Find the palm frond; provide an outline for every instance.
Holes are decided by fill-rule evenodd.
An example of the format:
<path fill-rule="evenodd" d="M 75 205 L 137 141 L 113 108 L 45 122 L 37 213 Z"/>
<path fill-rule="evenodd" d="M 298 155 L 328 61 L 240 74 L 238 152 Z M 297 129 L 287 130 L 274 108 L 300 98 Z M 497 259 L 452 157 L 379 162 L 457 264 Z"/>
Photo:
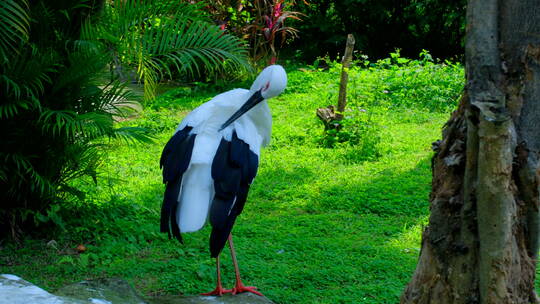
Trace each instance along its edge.
<path fill-rule="evenodd" d="M 99 41 L 109 53 L 111 64 L 120 76 L 126 78 L 126 69 L 136 71 L 138 81 L 145 82 L 145 100 L 154 98 L 157 85 L 166 75 L 170 76 L 176 70 L 182 75 L 194 76 L 200 74 L 204 71 L 211 72 L 228 69 L 246 70 L 251 69 L 247 59 L 248 54 L 244 43 L 239 39 L 222 31 L 216 26 L 212 24 L 210 19 L 201 8 L 203 3 L 195 3 L 181 2 L 170 0 L 166 1 L 150 0 L 146 1 L 130 0 L 116 0 L 107 6 L 96 26 L 83 26 L 82 39 L 94 40 Z"/>
<path fill-rule="evenodd" d="M 193 22 L 188 26 L 181 20 L 175 20 L 159 28 L 146 31 L 141 39 L 144 41 L 145 52 L 150 59 L 155 62 L 155 67 L 164 70 L 168 70 L 168 66 L 172 65 L 181 73 L 186 73 L 192 76 L 199 74 L 204 70 L 212 72 L 223 69 L 225 61 L 231 67 L 240 70 L 249 70 L 250 66 L 247 60 L 247 49 L 243 42 L 239 39 L 231 35 L 223 33 L 217 26 L 202 22 Z"/>
<path fill-rule="evenodd" d="M 69 88 L 74 83 L 79 83 L 83 80 L 87 80 L 93 77 L 93 75 L 101 72 L 106 64 L 105 55 L 98 53 L 94 53 L 88 49 L 84 51 L 78 51 L 70 53 L 67 57 L 68 63 L 65 68 L 61 71 L 59 78 L 54 82 L 53 91 L 61 90 Z"/>
<path fill-rule="evenodd" d="M 97 138 L 111 134 L 113 129 L 113 120 L 111 115 L 107 114 L 91 112 L 82 114 L 67 110 L 57 110 L 45 109 L 41 114 L 39 121 L 43 132 L 50 134 L 55 137 L 64 137 L 71 142 L 82 141 L 88 142 Z"/>
<path fill-rule="evenodd" d="M 111 135 L 112 138 L 121 139 L 128 143 L 135 143 L 139 142 L 148 143 L 152 143 L 155 138 L 148 129 L 139 127 L 121 127 L 113 130 L 113 132 Z"/>
<path fill-rule="evenodd" d="M 30 18 L 28 14 L 29 7 L 26 0 L 4 0 L 0 2 L 0 62 L 7 62 L 8 54 L 13 53 L 17 53 L 20 45 L 24 42 L 28 40 L 29 34 L 29 28 Z"/>
<path fill-rule="evenodd" d="M 39 108 L 39 101 L 33 97 L 28 99 L 10 100 L 6 101 L 0 105 L 0 119 L 8 119 L 18 115 L 21 111 L 28 110 L 32 108 Z"/>
<path fill-rule="evenodd" d="M 26 189 L 40 193 L 40 195 L 46 195 L 54 190 L 54 188 L 51 182 L 45 177 L 40 174 L 33 164 L 32 159 L 29 157 L 20 153 L 0 153 L 0 159 L 3 163 L 4 170 L 9 170 L 8 167 L 13 169 L 7 172 L 16 174 L 10 177 L 13 184 L 7 190 L 11 195 L 18 196 L 23 196 L 26 194 L 17 192 Z"/>
<path fill-rule="evenodd" d="M 55 71 L 55 59 L 53 55 L 43 55 L 37 56 L 34 50 L 30 48 L 26 48 L 25 50 L 20 52 L 20 54 L 3 65 L 3 69 L 0 75 L 0 84 L 5 96 L 16 99 L 30 97 L 35 97 L 44 92 L 45 84 L 52 82 L 49 74 Z"/>
<path fill-rule="evenodd" d="M 13 225 L 24 225 L 53 203 L 70 196 L 82 197 L 81 192 L 71 186 L 72 179 L 90 175 L 95 181 L 107 139 L 119 139 L 129 142 L 149 141 L 153 138 L 145 128 L 118 128 L 113 121 L 115 117 L 125 115 L 122 109 L 132 98 L 121 82 L 114 79 L 104 85 L 101 76 L 106 71 L 111 52 L 116 52 L 120 58 L 126 58 L 127 51 L 115 47 L 124 41 L 130 41 L 126 45 L 130 48 L 142 50 L 140 42 L 133 38 L 140 34 L 138 30 L 151 27 L 159 21 L 158 14 L 149 19 L 122 23 L 129 32 L 118 34 L 109 30 L 115 27 L 105 21 L 95 28 L 88 17 L 92 9 L 87 0 L 52 1 L 41 0 L 0 0 L 0 127 L 8 132 L 4 136 L 0 151 L 0 223 L 7 218 L 17 218 Z M 133 6 L 147 1 L 125 0 L 127 4 Z M 134 16 L 143 16 L 144 9 L 139 9 Z M 160 75 L 156 73 L 155 80 L 159 81 Z M 171 3 L 167 10 L 174 10 Z M 152 60 L 147 63 L 156 65 Z"/>

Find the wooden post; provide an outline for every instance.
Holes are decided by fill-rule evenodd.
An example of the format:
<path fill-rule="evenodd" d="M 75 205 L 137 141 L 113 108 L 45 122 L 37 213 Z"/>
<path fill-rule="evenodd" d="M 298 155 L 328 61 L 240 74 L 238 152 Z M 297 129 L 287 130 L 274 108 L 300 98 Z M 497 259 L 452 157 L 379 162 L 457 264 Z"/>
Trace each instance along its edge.
<path fill-rule="evenodd" d="M 348 79 L 348 71 L 350 67 L 352 59 L 353 50 L 355 42 L 354 36 L 352 34 L 348 34 L 347 39 L 345 51 L 344 55 L 342 59 L 342 69 L 340 83 L 340 87 L 338 99 L 338 104 L 336 116 L 337 121 L 343 119 L 343 114 L 345 110 L 346 104 L 346 95 Z"/>
<path fill-rule="evenodd" d="M 341 114 L 345 111 L 346 103 L 346 90 L 348 79 L 348 71 L 350 67 L 352 59 L 353 50 L 355 42 L 354 36 L 350 33 L 347 37 L 346 47 L 344 55 L 342 59 L 342 69 L 340 83 L 340 88 L 338 98 L 338 106 L 336 111 L 334 106 L 331 105 L 325 108 L 321 108 L 317 109 L 317 116 L 322 120 L 325 125 L 325 129 L 339 128 L 339 123 L 333 123 L 334 121 L 343 119 L 343 114 Z"/>

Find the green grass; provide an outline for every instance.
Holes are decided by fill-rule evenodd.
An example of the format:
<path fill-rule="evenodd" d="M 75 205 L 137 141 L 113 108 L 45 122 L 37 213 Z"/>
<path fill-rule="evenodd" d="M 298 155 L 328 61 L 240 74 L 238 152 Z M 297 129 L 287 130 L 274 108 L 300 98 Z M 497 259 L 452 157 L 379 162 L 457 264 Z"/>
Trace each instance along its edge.
<path fill-rule="evenodd" d="M 234 227 L 235 243 L 245 284 L 258 286 L 267 297 L 278 303 L 396 303 L 416 264 L 422 227 L 427 224 L 430 179 L 431 142 L 437 140 L 462 85 L 462 69 L 457 66 L 407 64 L 401 68 L 385 69 L 376 66 L 351 71 L 350 108 L 361 107 L 369 112 L 381 139 L 377 146 L 378 155 L 362 156 L 357 146 L 344 143 L 333 149 L 321 147 L 322 127 L 315 117 L 316 109 L 336 101 L 339 66 L 333 66 L 329 71 L 289 69 L 289 90 L 270 102 L 274 120 L 272 144 L 262 152 L 258 175 L 251 189 L 246 207 Z M 47 240 L 27 240 L 22 248 L 5 244 L 0 253 L 0 273 L 14 273 L 49 290 L 77 280 L 101 277 L 120 277 L 126 279 L 147 296 L 159 294 L 195 294 L 214 289 L 214 261 L 209 258 L 208 245 L 209 228 L 185 236 L 185 244 L 181 245 L 159 233 L 159 213 L 163 190 L 158 162 L 162 148 L 183 116 L 217 92 L 179 89 L 166 94 L 132 123 L 156 130 L 156 144 L 125 146 L 117 142 L 107 151 L 97 187 L 86 181 L 79 181 L 78 186 L 90 192 L 83 203 L 73 203 L 62 206 L 61 213 L 66 229 L 56 237 L 57 249 L 46 246 Z M 229 255 L 225 249 L 222 264 L 226 287 L 231 287 L 234 277 Z M 72 250 L 80 242 L 89 247 L 85 253 L 75 254 Z M 415 80 L 415 87 L 404 86 L 408 77 Z M 406 99 L 398 105 L 396 95 Z"/>

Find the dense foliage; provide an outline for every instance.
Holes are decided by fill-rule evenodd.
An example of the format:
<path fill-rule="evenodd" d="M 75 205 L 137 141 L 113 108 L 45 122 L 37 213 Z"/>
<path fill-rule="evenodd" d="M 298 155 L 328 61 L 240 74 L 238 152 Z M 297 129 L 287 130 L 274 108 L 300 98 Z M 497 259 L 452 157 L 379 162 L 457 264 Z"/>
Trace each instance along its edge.
<path fill-rule="evenodd" d="M 69 185 L 70 180 L 89 175 L 95 180 L 106 142 L 103 138 L 120 138 L 143 141 L 150 139 L 145 130 L 134 127 L 117 127 L 113 119 L 122 117 L 133 96 L 125 88 L 124 82 L 131 79 L 124 74 L 136 73 L 136 78 L 145 82 L 145 96 L 151 98 L 154 94 L 157 82 L 174 72 L 180 78 L 197 73 L 249 69 L 246 49 L 239 39 L 221 32 L 217 26 L 212 25 L 197 5 L 179 4 L 174 1 L 113 1 L 83 0 L 41 1 L 11 0 L 0 4 L 0 127 L 6 131 L 0 153 L 1 206 L 0 211 L 0 238 L 8 234 L 15 238 L 24 232 L 38 231 L 32 228 L 37 222 L 52 221 L 60 227 L 63 223 L 57 212 L 60 208 L 54 204 L 74 198 L 84 199 L 84 191 Z"/>
<path fill-rule="evenodd" d="M 437 57 L 441 58 L 460 57 L 463 53 L 463 45 L 462 41 L 465 31 L 465 0 L 452 1 L 444 0 L 409 0 L 405 1 L 397 0 L 315 0 L 306 2 L 298 1 L 294 8 L 306 15 L 303 21 L 293 25 L 300 30 L 300 39 L 296 40 L 291 51 L 295 50 L 302 59 L 310 61 L 324 54 L 335 55 L 343 52 L 347 33 L 353 33 L 356 38 L 356 49 L 373 58 L 382 58 L 397 48 L 401 48 L 404 55 L 411 57 L 415 56 L 423 49 L 428 49 Z"/>
<path fill-rule="evenodd" d="M 25 2 L 21 0 L 7 2 L 11 9 L 2 10 L 4 18 L 1 31 L 6 34 L 2 38 L 2 63 L 0 69 L 0 127 L 5 131 L 0 152 L 1 205 L 0 221 L 3 225 L 0 237 L 10 232 L 12 237 L 17 237 L 21 228 L 30 226 L 37 220 L 52 220 L 61 225 L 61 221 L 49 204 L 65 199 L 67 195 L 82 197 L 83 192 L 69 185 L 69 181 L 84 175 L 96 177 L 102 137 L 145 140 L 149 138 L 142 129 L 114 126 L 113 114 L 122 115 L 115 103 L 127 96 L 121 84 L 115 81 L 99 84 L 94 80 L 105 67 L 106 61 L 102 54 L 89 47 L 83 47 L 87 42 L 79 40 L 80 27 L 92 11 L 99 8 L 99 2 L 90 2 L 83 6 L 79 0 Z"/>
<path fill-rule="evenodd" d="M 292 20 L 301 20 L 301 14 L 294 11 L 294 1 L 284 0 L 258 0 L 254 1 L 240 0 L 219 0 L 215 1 L 199 1 L 204 4 L 204 9 L 210 13 L 217 24 L 226 32 L 231 33 L 245 40 L 249 46 L 249 53 L 252 64 L 263 67 L 268 64 L 272 64 L 277 61 L 280 49 L 288 42 L 298 37 L 298 30 L 290 26 Z"/>
<path fill-rule="evenodd" d="M 260 169 L 249 194 L 246 208 L 234 227 L 236 247 L 244 281 L 259 287 L 264 294 L 276 303 L 395 303 L 416 265 L 420 232 L 427 219 L 430 170 L 431 143 L 440 136 L 440 128 L 454 107 L 464 81 L 462 66 L 447 63 L 440 64 L 427 60 L 409 60 L 396 55 L 380 62 L 358 62 L 351 70 L 348 119 L 361 125 L 366 115 L 377 127 L 369 134 L 380 138 L 375 145 L 378 157 L 363 148 L 371 138 L 360 132 L 358 140 L 336 145 L 332 149 L 321 146 L 323 127 L 315 116 L 315 109 L 337 102 L 340 65 L 332 62 L 327 70 L 310 66 L 297 67 L 288 66 L 289 86 L 283 94 L 269 102 L 274 119 L 271 145 L 262 151 Z M 0 267 L 49 289 L 86 278 L 118 276 L 125 278 L 147 296 L 162 294 L 195 294 L 213 289 L 215 269 L 208 252 L 208 227 L 199 232 L 185 235 L 185 246 L 159 233 L 159 214 L 163 192 L 159 160 L 161 150 L 181 119 L 192 109 L 224 90 L 236 87 L 249 87 L 250 82 L 218 87 L 206 85 L 174 89 L 161 96 L 135 120 L 122 122 L 120 127 L 141 126 L 153 130 L 157 137 L 155 143 L 127 147 L 115 139 L 100 173 L 104 176 L 95 188 L 81 179 L 71 182 L 72 186 L 90 192 L 83 203 L 65 204 L 58 212 L 68 229 L 62 234 L 53 236 L 56 242 L 46 247 L 47 241 L 28 241 L 22 249 L 6 245 L 0 252 Z M 227 288 L 233 283 L 234 273 L 226 250 L 222 256 L 223 281 Z M 82 242 L 89 250 L 79 255 L 72 249 Z"/>
<path fill-rule="evenodd" d="M 155 97 L 156 88 L 159 82 L 167 78 L 173 78 L 184 81 L 189 77 L 234 71 L 242 73 L 250 69 L 247 59 L 247 51 L 243 41 L 234 36 L 225 33 L 212 23 L 210 17 L 202 9 L 200 4 L 167 0 L 113 0 L 93 18 L 95 23 L 85 28 L 83 39 L 99 41 L 104 51 L 109 57 L 109 64 L 113 78 L 118 77 L 124 81 L 130 80 L 144 82 L 144 94 L 147 101 Z"/>

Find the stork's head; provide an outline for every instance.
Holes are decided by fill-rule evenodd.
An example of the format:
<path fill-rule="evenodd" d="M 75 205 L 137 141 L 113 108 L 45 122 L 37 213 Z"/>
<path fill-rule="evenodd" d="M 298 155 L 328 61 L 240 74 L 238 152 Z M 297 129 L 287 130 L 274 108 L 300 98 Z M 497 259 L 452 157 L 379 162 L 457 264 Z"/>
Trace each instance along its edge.
<path fill-rule="evenodd" d="M 257 77 L 250 89 L 250 96 L 246 102 L 221 126 L 220 130 L 224 129 L 241 116 L 262 101 L 279 95 L 285 89 L 287 82 L 287 76 L 285 71 L 281 65 L 272 65 L 265 68 Z"/>
<path fill-rule="evenodd" d="M 277 96 L 282 93 L 286 86 L 287 82 L 287 76 L 285 71 L 283 67 L 279 65 L 270 65 L 263 70 L 258 76 L 251 87 L 250 92 L 254 93 L 260 90 L 261 94 L 264 99 L 268 99 Z"/>

